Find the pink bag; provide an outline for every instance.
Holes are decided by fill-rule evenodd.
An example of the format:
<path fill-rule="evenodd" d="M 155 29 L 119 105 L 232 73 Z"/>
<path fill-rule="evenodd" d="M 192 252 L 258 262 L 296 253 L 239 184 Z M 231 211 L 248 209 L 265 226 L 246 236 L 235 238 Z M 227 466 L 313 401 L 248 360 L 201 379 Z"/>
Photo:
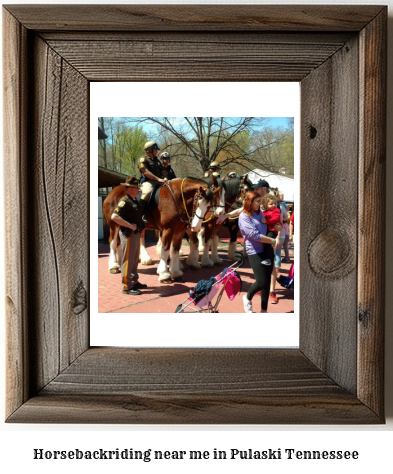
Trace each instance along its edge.
<path fill-rule="evenodd" d="M 294 263 L 292 263 L 292 264 L 289 271 L 288 277 L 291 279 L 295 278 L 294 277 Z"/>
<path fill-rule="evenodd" d="M 232 301 L 239 292 L 241 288 L 241 280 L 239 275 L 234 272 L 231 272 L 227 279 L 225 289 L 227 295 L 230 300 Z"/>

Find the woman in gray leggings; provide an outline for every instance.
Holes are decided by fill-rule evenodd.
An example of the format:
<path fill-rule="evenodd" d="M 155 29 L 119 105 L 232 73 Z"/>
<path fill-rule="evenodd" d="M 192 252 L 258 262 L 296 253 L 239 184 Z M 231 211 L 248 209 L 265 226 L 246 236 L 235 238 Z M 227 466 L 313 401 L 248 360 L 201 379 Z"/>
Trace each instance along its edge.
<path fill-rule="evenodd" d="M 260 194 L 253 192 L 249 192 L 245 195 L 243 212 L 239 215 L 239 227 L 245 242 L 246 251 L 255 277 L 255 281 L 250 288 L 247 294 L 243 296 L 243 302 L 245 313 L 252 313 L 252 298 L 259 290 L 261 293 L 261 312 L 267 312 L 271 278 L 273 266 L 261 264 L 263 260 L 269 259 L 274 263 L 274 252 L 273 247 L 277 247 L 277 240 L 267 236 L 267 226 L 262 212 L 260 208 L 261 200 Z"/>

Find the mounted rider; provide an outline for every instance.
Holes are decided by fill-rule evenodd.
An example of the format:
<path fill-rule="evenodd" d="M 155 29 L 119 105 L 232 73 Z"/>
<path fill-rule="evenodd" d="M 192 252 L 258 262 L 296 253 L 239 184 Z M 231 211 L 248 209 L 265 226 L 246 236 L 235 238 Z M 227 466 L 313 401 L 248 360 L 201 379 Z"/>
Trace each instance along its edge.
<path fill-rule="evenodd" d="M 211 177 L 220 178 L 221 176 L 221 168 L 220 164 L 216 161 L 212 161 L 214 162 L 211 162 L 207 171 L 205 172 L 204 177 L 207 178 L 213 176 Z"/>
<path fill-rule="evenodd" d="M 236 173 L 236 172 L 232 171 L 227 173 L 227 179 L 236 179 L 241 177 Z"/>
<path fill-rule="evenodd" d="M 141 198 L 141 202 L 144 210 L 154 188 L 166 183 L 168 180 L 163 173 L 164 167 L 160 160 L 156 157 L 159 150 L 159 148 L 155 141 L 147 141 L 144 146 L 145 155 L 140 158 L 139 165 L 139 169 L 142 175 L 140 182 L 141 186 L 140 188 L 142 193 Z"/>
<path fill-rule="evenodd" d="M 163 177 L 167 178 L 169 180 L 168 181 L 176 178 L 175 172 L 174 171 L 170 164 L 170 162 L 171 158 L 169 153 L 168 152 L 164 152 L 160 154 L 160 159 L 163 165 Z"/>

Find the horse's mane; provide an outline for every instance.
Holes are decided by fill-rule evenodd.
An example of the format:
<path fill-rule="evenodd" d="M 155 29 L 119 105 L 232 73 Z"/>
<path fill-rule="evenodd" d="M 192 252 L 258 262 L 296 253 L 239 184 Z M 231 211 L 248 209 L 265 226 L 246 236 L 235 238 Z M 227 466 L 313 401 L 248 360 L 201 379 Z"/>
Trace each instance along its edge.
<path fill-rule="evenodd" d="M 201 183 L 207 184 L 211 184 L 208 179 L 198 178 L 190 176 L 186 176 L 186 179 L 191 179 L 195 181 L 197 181 Z"/>
<path fill-rule="evenodd" d="M 210 187 L 212 185 L 212 181 L 210 177 L 206 178 L 197 178 L 189 176 L 187 176 L 186 179 L 191 179 L 196 181 L 202 184 L 202 183 L 205 184 Z M 216 178 L 220 188 L 225 187 L 224 185 L 224 181 L 220 178 Z"/>
<path fill-rule="evenodd" d="M 200 184 L 204 184 L 208 186 L 207 190 L 206 191 L 206 198 L 209 202 L 210 201 L 213 199 L 213 193 L 210 189 L 211 182 L 208 180 L 207 180 L 200 178 L 196 178 L 191 176 L 187 176 L 184 178 L 178 178 L 181 179 L 189 179 L 195 181 Z"/>
<path fill-rule="evenodd" d="M 247 178 L 244 183 L 250 191 L 251 189 L 252 191 L 253 185 L 252 181 L 248 178 Z"/>
<path fill-rule="evenodd" d="M 225 180 L 223 181 L 223 185 L 226 192 L 226 198 L 229 200 L 235 198 L 239 193 L 240 188 L 241 180 L 240 178 L 231 178 L 233 179 Z"/>

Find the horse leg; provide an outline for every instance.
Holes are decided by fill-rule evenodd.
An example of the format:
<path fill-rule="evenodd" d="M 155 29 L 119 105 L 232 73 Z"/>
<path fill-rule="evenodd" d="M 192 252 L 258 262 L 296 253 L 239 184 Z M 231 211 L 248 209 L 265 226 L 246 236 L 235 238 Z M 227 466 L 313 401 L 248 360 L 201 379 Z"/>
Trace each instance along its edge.
<path fill-rule="evenodd" d="M 179 251 L 181 247 L 181 243 L 183 235 L 182 233 L 175 235 L 172 241 L 171 248 L 171 255 L 170 266 L 169 270 L 173 279 L 179 278 L 179 277 L 183 276 L 183 273 L 180 268 Z"/>
<path fill-rule="evenodd" d="M 209 253 L 210 247 L 212 240 L 210 237 L 209 240 L 205 242 L 205 245 L 203 253 L 201 259 L 201 266 L 204 267 L 210 268 L 214 266 L 214 262 L 209 258 Z"/>
<path fill-rule="evenodd" d="M 228 260 L 233 261 L 237 260 L 236 259 L 235 256 L 236 246 L 237 246 L 236 242 L 230 242 L 228 248 Z"/>
<path fill-rule="evenodd" d="M 119 226 L 110 226 L 110 251 L 108 265 L 109 272 L 113 274 L 120 273 L 121 250 L 121 246 L 118 244 L 118 240 Z M 119 251 L 120 253 L 120 260 L 119 257 Z M 120 251 L 119 248 L 117 248 L 120 247 Z"/>
<path fill-rule="evenodd" d="M 167 264 L 170 253 L 170 247 L 173 235 L 173 229 L 165 229 L 162 233 L 162 244 L 160 261 L 157 269 L 158 279 L 161 282 L 167 282 L 171 280 L 171 275 L 168 271 Z"/>
<path fill-rule="evenodd" d="M 158 240 L 156 246 L 156 252 L 157 256 L 161 256 L 162 242 L 161 236 L 161 232 L 158 232 Z"/>
<path fill-rule="evenodd" d="M 213 234 L 213 230 L 214 230 L 212 226 L 206 226 L 204 230 L 204 247 L 203 252 L 201 258 L 201 266 L 204 267 L 210 268 L 214 266 L 214 263 L 209 257 L 210 248 Z"/>
<path fill-rule="evenodd" d="M 204 237 L 205 232 L 205 228 L 203 226 L 199 232 L 198 232 L 197 236 L 199 244 L 198 247 L 198 251 L 203 253 L 204 252 L 205 244 L 205 235 Z"/>
<path fill-rule="evenodd" d="M 158 241 L 156 247 L 156 252 L 159 257 L 161 256 L 162 242 L 161 238 L 161 234 L 159 234 L 158 239 Z M 180 271 L 181 270 L 183 270 L 183 266 L 181 262 L 179 262 Z M 179 256 L 183 256 L 183 253 L 181 249 L 179 251 Z"/>
<path fill-rule="evenodd" d="M 223 262 L 223 260 L 219 257 L 218 252 L 218 244 L 219 238 L 217 234 L 213 234 L 212 240 L 211 243 L 211 260 L 213 261 L 214 265 L 221 265 Z"/>
<path fill-rule="evenodd" d="M 180 248 L 178 253 L 180 258 L 181 257 L 184 255 L 181 247 L 183 239 L 185 235 L 185 233 L 180 240 Z M 184 266 L 181 260 L 179 258 L 179 268 L 182 272 L 184 270 Z"/>
<path fill-rule="evenodd" d="M 230 242 L 228 248 L 228 259 L 231 261 L 236 261 L 236 257 L 235 255 L 237 244 L 238 225 L 234 223 L 230 226 L 229 230 L 230 236 Z"/>
<path fill-rule="evenodd" d="M 140 250 L 139 259 L 142 265 L 151 265 L 154 263 L 153 262 L 145 247 L 145 230 L 143 230 L 140 235 Z"/>
<path fill-rule="evenodd" d="M 199 257 L 198 244 L 198 239 L 195 233 L 189 232 L 188 231 L 189 241 L 189 248 L 190 248 L 188 257 L 186 261 L 187 264 L 189 268 L 194 269 L 200 269 Z"/>

